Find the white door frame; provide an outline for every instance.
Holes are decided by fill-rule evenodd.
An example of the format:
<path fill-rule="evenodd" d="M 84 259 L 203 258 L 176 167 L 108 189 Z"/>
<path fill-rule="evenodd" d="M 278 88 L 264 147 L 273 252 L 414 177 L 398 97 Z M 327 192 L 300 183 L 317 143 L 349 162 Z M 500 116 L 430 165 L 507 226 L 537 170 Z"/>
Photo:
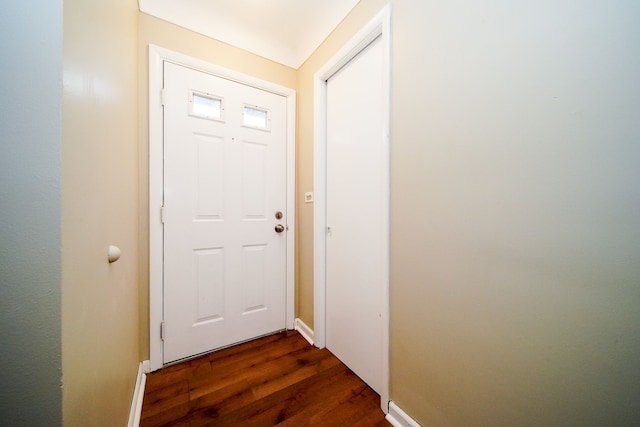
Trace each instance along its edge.
<path fill-rule="evenodd" d="M 150 269 L 149 273 L 150 361 L 150 371 L 160 369 L 163 365 L 163 348 L 160 326 L 163 320 L 163 226 L 161 220 L 161 208 L 163 204 L 163 110 L 162 106 L 163 62 L 168 61 L 286 97 L 287 113 L 286 147 L 287 183 L 287 211 L 286 294 L 286 327 L 294 330 L 295 254 L 295 131 L 296 91 L 279 85 L 231 70 L 154 45 L 149 45 L 149 257 Z"/>
<path fill-rule="evenodd" d="M 314 335 L 315 345 L 323 349 L 326 345 L 326 255 L 327 219 L 326 215 L 327 193 L 326 181 L 327 175 L 327 80 L 378 37 L 382 37 L 384 62 L 383 69 L 383 109 L 383 142 L 386 154 L 386 163 L 390 165 L 390 110 L 391 6 L 388 4 L 341 49 L 314 75 L 314 247 Z M 381 407 L 384 412 L 388 413 L 389 390 L 389 221 L 388 217 L 385 225 L 387 240 L 384 270 L 387 285 L 384 290 L 384 300 L 382 316 L 382 347 L 383 345 Z M 389 167 L 384 172 L 384 197 L 390 201 L 390 187 Z"/>

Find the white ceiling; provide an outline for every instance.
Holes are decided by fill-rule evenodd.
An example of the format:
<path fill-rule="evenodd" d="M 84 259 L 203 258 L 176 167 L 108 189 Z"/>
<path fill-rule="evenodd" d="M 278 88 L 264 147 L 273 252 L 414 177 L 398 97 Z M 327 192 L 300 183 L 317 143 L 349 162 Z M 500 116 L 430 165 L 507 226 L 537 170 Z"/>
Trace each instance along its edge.
<path fill-rule="evenodd" d="M 296 69 L 300 67 L 304 62 L 360 0 L 139 0 L 140 11 L 235 46 Z"/>

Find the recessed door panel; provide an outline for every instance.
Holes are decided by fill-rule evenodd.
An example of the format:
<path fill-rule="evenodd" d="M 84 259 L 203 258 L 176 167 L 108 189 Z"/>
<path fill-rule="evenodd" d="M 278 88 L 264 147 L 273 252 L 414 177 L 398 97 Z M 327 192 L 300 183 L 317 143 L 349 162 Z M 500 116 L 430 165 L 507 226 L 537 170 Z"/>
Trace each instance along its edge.
<path fill-rule="evenodd" d="M 196 218 L 204 220 L 209 219 L 221 219 L 223 210 L 224 196 L 223 188 L 224 168 L 222 163 L 224 159 L 224 138 L 219 136 L 194 134 L 194 141 L 196 145 L 194 164 L 196 172 Z"/>
<path fill-rule="evenodd" d="M 243 304 L 243 315 L 248 315 L 262 310 L 266 310 L 265 295 L 265 283 L 264 278 L 266 274 L 265 268 L 267 251 L 267 245 L 253 245 L 243 247 L 243 281 L 242 283 L 244 299 Z"/>
<path fill-rule="evenodd" d="M 216 248 L 214 249 L 208 249 L 194 250 L 194 257 L 195 277 L 196 283 L 195 290 L 196 318 L 194 324 L 195 327 L 204 322 L 224 320 L 224 252 L 222 248 Z"/>
<path fill-rule="evenodd" d="M 243 215 L 245 219 L 265 219 L 267 215 L 266 208 L 266 190 L 268 183 L 267 169 L 268 153 L 268 146 L 264 144 L 248 141 L 243 141 L 242 146 L 242 179 Z"/>

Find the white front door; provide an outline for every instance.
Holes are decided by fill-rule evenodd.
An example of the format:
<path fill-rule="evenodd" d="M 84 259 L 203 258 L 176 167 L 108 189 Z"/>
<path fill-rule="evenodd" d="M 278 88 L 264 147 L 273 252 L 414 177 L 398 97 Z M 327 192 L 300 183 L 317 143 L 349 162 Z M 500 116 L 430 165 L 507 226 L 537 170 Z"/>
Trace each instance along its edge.
<path fill-rule="evenodd" d="M 388 239 L 387 223 L 389 206 L 387 177 L 389 165 L 384 129 L 383 41 L 379 36 L 327 80 L 327 157 L 326 218 L 328 229 L 326 244 L 326 346 L 330 350 L 379 394 L 384 391 L 383 363 L 385 347 L 383 343 L 383 318 L 387 287 Z"/>
<path fill-rule="evenodd" d="M 164 66 L 164 190 L 163 333 L 163 364 L 286 328 L 286 226 L 287 222 L 286 97 L 165 61 Z"/>

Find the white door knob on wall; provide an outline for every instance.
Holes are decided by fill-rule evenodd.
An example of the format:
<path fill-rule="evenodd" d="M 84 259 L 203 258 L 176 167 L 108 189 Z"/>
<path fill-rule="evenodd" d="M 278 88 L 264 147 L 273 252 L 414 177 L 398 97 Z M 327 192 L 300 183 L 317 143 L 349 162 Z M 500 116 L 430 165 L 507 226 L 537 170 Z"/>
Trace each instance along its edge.
<path fill-rule="evenodd" d="M 121 252 L 120 248 L 116 246 L 111 245 L 109 246 L 108 255 L 108 259 L 109 263 L 112 263 L 116 261 L 120 258 L 121 254 Z"/>

